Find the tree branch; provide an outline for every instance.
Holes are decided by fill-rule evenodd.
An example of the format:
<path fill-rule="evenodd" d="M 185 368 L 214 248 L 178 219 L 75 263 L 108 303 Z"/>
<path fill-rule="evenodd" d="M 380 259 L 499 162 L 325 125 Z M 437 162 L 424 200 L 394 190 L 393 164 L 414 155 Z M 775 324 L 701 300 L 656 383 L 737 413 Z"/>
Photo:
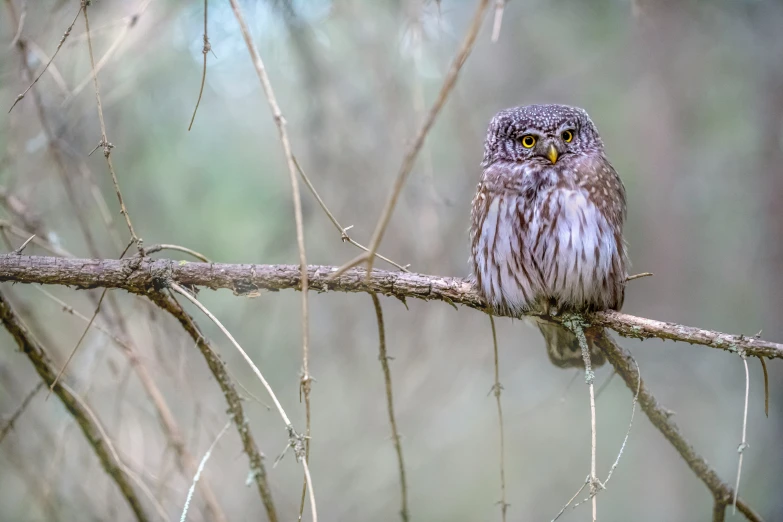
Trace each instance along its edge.
<path fill-rule="evenodd" d="M 704 458 L 697 454 L 693 447 L 684 437 L 666 409 L 659 405 L 655 398 L 640 378 L 638 370 L 629 352 L 612 341 L 611 347 L 604 350 L 609 361 L 631 390 L 639 390 L 639 404 L 653 424 L 676 449 L 696 476 L 705 484 L 712 494 L 716 504 L 714 518 L 718 516 L 719 504 L 725 512 L 725 506 L 732 502 L 733 492 L 731 487 L 720 479 L 716 472 L 711 468 Z M 736 501 L 737 508 L 750 522 L 762 522 L 762 517 L 758 514 L 739 497 Z"/>
<path fill-rule="evenodd" d="M 67 285 L 84 289 L 100 287 L 124 289 L 132 293 L 145 294 L 151 290 L 166 287 L 171 280 L 182 285 L 204 286 L 213 289 L 229 289 L 239 296 L 264 290 L 300 289 L 300 273 L 297 265 L 267 265 L 203 263 L 133 257 L 121 260 L 75 259 L 7 254 L 0 257 L 0 281 Z M 484 310 L 486 305 L 468 280 L 453 277 L 373 270 L 369 279 L 365 281 L 366 271 L 361 268 L 352 269 L 333 279 L 328 278 L 338 267 L 310 265 L 308 269 L 309 289 L 315 291 L 368 292 L 372 291 L 403 300 L 410 297 L 428 300 L 438 300 Z M 667 339 L 706 346 L 736 353 L 743 349 L 747 355 L 783 359 L 783 344 L 743 335 L 735 335 L 633 316 L 614 311 L 592 313 L 585 317 L 591 324 L 607 327 L 626 337 Z M 562 323 L 562 317 L 546 317 L 550 321 Z"/>
<path fill-rule="evenodd" d="M 132 485 L 124 464 L 118 460 L 117 455 L 109 448 L 109 442 L 105 439 L 102 431 L 85 408 L 81 401 L 61 382 L 53 386 L 54 392 L 78 423 L 88 442 L 92 447 L 106 472 L 111 476 L 125 498 L 138 521 L 145 522 L 149 519 Z M 0 293 L 0 320 L 14 339 L 21 351 L 25 353 L 41 378 L 48 385 L 54 385 L 56 372 L 44 349 L 32 337 L 4 296 Z"/>

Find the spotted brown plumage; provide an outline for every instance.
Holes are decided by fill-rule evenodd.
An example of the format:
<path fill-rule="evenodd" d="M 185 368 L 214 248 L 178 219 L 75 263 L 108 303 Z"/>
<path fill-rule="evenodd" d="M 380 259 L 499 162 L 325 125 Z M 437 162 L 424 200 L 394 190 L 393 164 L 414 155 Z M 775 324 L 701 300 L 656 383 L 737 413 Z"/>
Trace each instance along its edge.
<path fill-rule="evenodd" d="M 628 263 L 622 229 L 626 213 L 625 191 L 621 180 L 605 155 L 602 140 L 585 110 L 561 105 L 531 105 L 501 111 L 491 120 L 486 138 L 481 179 L 472 205 L 470 263 L 479 291 L 494 310 L 515 315 L 528 310 L 553 315 L 567 311 L 579 312 L 622 308 Z M 554 323 L 539 321 L 538 326 L 546 341 L 548 354 L 553 363 L 561 367 L 582 366 L 581 350 L 573 333 Z M 587 333 L 593 364 L 597 366 L 605 362 L 600 347 L 607 335 L 602 329 L 589 329 Z"/>

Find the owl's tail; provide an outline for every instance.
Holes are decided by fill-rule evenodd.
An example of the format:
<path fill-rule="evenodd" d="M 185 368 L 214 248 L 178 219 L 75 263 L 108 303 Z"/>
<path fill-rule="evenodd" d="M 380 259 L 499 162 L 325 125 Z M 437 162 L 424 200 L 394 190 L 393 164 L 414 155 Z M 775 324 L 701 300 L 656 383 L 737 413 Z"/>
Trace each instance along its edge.
<path fill-rule="evenodd" d="M 544 337 L 549 358 L 554 365 L 563 368 L 584 368 L 584 364 L 580 346 L 576 335 L 565 327 L 550 322 L 536 321 L 538 327 Z M 590 352 L 591 366 L 596 369 L 606 362 L 605 356 L 601 346 L 609 346 L 611 340 L 605 329 L 600 327 L 595 327 L 584 330 Z"/>

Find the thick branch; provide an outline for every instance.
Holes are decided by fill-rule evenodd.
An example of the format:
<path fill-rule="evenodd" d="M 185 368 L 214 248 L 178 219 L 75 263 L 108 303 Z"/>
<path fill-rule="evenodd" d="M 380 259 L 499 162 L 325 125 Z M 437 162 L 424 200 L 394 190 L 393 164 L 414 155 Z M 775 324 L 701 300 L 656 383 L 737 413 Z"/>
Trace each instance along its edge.
<path fill-rule="evenodd" d="M 85 288 L 120 288 L 134 293 L 145 294 L 152 290 L 166 287 L 170 281 L 188 285 L 230 289 L 239 295 L 250 294 L 265 290 L 300 289 L 300 268 L 295 265 L 266 265 L 201 263 L 136 257 L 122 260 L 104 260 L 74 259 L 9 254 L 0 257 L 0 280 L 25 283 L 57 284 Z M 404 300 L 409 297 L 427 300 L 438 300 L 484 310 L 485 304 L 470 282 L 462 278 L 373 270 L 369 280 L 365 280 L 366 272 L 360 268 L 352 269 L 332 280 L 327 277 L 336 271 L 336 266 L 312 266 L 308 267 L 309 288 L 315 291 L 367 292 L 372 291 Z M 783 358 L 783 344 L 767 341 L 753 337 L 740 336 L 637 317 L 613 311 L 606 311 L 592 314 L 586 319 L 593 324 L 607 327 L 626 337 L 667 339 L 712 347 L 736 353 L 741 350 L 750 355 L 772 358 Z M 561 317 L 548 318 L 561 323 Z"/>
<path fill-rule="evenodd" d="M 93 448 L 106 472 L 110 475 L 121 491 L 138 521 L 145 522 L 149 519 L 133 487 L 124 465 L 118 459 L 117 455 L 109 448 L 109 443 L 104 437 L 101 429 L 77 397 L 62 383 L 57 383 L 54 387 L 54 392 L 78 423 L 88 442 Z M 25 353 L 44 382 L 51 387 L 55 381 L 56 371 L 45 351 L 30 334 L 2 294 L 0 294 L 0 320 L 14 339 L 21 351 Z"/>

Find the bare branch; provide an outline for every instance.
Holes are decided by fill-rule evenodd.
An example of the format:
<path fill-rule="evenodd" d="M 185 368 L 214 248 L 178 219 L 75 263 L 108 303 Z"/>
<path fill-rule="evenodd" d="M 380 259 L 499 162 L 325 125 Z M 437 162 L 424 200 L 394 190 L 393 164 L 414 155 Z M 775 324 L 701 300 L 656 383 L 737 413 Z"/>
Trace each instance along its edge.
<path fill-rule="evenodd" d="M 3 255 L 0 259 L 0 281 L 67 285 L 82 288 L 110 287 L 121 288 L 134 293 L 144 294 L 167 278 L 183 285 L 203 286 L 214 289 L 223 288 L 242 294 L 265 290 L 300 289 L 300 268 L 294 265 L 265 265 L 181 262 L 177 260 L 138 258 L 120 260 L 74 259 L 41 256 Z M 443 301 L 451 305 L 460 305 L 482 310 L 486 310 L 486 304 L 475 290 L 471 282 L 461 278 L 377 270 L 373 270 L 367 282 L 365 269 L 358 268 L 331 280 L 338 267 L 312 265 L 307 267 L 310 290 L 317 291 L 367 292 L 372 291 L 401 299 L 414 298 Z M 627 337 L 666 339 L 701 345 L 734 353 L 741 349 L 749 356 L 762 356 L 772 359 L 783 359 L 783 344 L 767 341 L 753 336 L 735 335 L 633 316 L 614 311 L 605 311 L 586 315 L 585 320 L 593 325 L 609 328 Z M 547 317 L 543 319 L 562 324 L 564 317 Z"/>
<path fill-rule="evenodd" d="M 328 208 L 316 190 L 309 178 L 301 167 L 295 157 L 294 159 L 297 169 L 306 185 L 316 199 L 322 209 L 341 235 L 341 240 L 349 243 L 366 252 L 369 250 L 366 247 L 353 240 L 346 232 L 353 226 L 343 227 Z M 387 258 L 380 254 L 376 253 L 375 256 L 405 272 L 410 272 L 407 268 Z"/>
<path fill-rule="evenodd" d="M 362 263 L 366 261 L 368 271 L 372 269 L 375 255 L 385 232 L 397 201 L 408 176 L 412 170 L 417 156 L 422 147 L 427 136 L 456 82 L 459 72 L 467 59 L 473 47 L 490 0 L 479 0 L 478 4 L 467 32 L 447 74 L 439 93 L 426 118 L 404 158 L 395 182 L 377 224 L 370 243 L 369 251 L 341 267 L 336 273 L 335 277 L 345 270 Z"/>
<path fill-rule="evenodd" d="M 240 353 L 259 379 L 271 397 L 289 433 L 289 445 L 295 450 L 297 461 L 301 461 L 305 470 L 305 477 L 311 493 L 311 506 L 313 522 L 317 522 L 316 506 L 312 492 L 312 486 L 307 468 L 307 462 L 304 456 L 304 452 L 299 451 L 300 439 L 304 438 L 295 431 L 290 420 L 271 387 L 256 365 L 239 344 L 233 336 L 209 310 L 187 291 L 176 283 L 171 283 L 170 288 L 184 297 L 200 309 L 226 336 Z"/>
<path fill-rule="evenodd" d="M 214 449 L 220 439 L 231 425 L 231 421 L 228 421 L 218 434 L 209 447 L 201 461 L 194 476 L 186 498 L 182 513 L 180 518 L 180 522 L 185 522 L 187 517 L 187 513 L 196 487 L 204 468 Z"/>
<path fill-rule="evenodd" d="M 15 423 L 38 392 L 42 389 L 45 382 L 41 381 L 29 392 L 20 405 L 8 419 L 0 430 L 0 444 L 13 427 Z"/>
<path fill-rule="evenodd" d="M 309 458 L 310 446 L 311 413 L 310 396 L 312 378 L 309 371 L 309 317 L 308 294 L 308 278 L 300 192 L 296 166 L 287 132 L 286 123 L 276 98 L 264 64 L 253 40 L 237 0 L 230 0 L 230 2 L 264 92 L 277 128 L 287 165 L 291 184 L 300 267 L 300 287 L 302 291 L 301 308 L 301 316 L 303 363 L 300 385 L 300 394 L 304 395 L 306 421 L 304 466 L 305 482 L 311 487 L 307 462 Z M 311 506 L 314 522 L 317 520 L 313 492 L 310 490 Z M 304 491 L 300 511 L 300 514 L 304 505 Z M 290 421 L 286 424 L 290 427 Z"/>
<path fill-rule="evenodd" d="M 590 497 L 592 500 L 592 521 L 597 522 L 597 502 L 596 493 L 604 487 L 597 478 L 596 460 L 597 446 L 596 415 L 594 382 L 595 376 L 591 366 L 590 351 L 585 335 L 583 327 L 586 326 L 582 318 L 577 316 L 572 316 L 565 324 L 577 337 L 581 350 L 585 368 L 585 380 L 589 390 L 591 421 L 591 463 L 589 479 L 590 493 Z"/>
<path fill-rule="evenodd" d="M 107 293 L 108 289 L 104 289 L 99 299 L 93 314 L 76 344 L 69 354 L 64 364 L 57 374 L 54 380 L 51 384 L 47 395 L 47 399 L 52 392 L 78 349 L 89 331 L 95 319 L 100 312 L 102 303 Z"/>
<path fill-rule="evenodd" d="M 495 44 L 499 39 L 502 23 L 503 16 L 506 3 L 506 0 L 496 0 L 495 7 L 495 13 L 491 41 Z"/>
<path fill-rule="evenodd" d="M 139 249 L 139 253 L 143 254 L 140 238 L 136 234 L 134 229 L 122 195 L 120 189 L 117 176 L 111 158 L 111 150 L 113 146 L 108 140 L 102 105 L 95 61 L 89 24 L 88 9 L 89 4 L 86 0 L 82 0 L 82 11 L 84 19 L 91 67 L 94 87 L 101 130 L 101 140 L 97 147 L 103 147 L 103 152 L 106 159 L 120 207 L 120 212 L 124 217 L 132 239 Z"/>
<path fill-rule="evenodd" d="M 638 371 L 629 352 L 613 341 L 610 346 L 604 347 L 607 358 L 631 390 L 639 390 L 639 404 L 652 423 L 674 447 L 683 458 L 691 470 L 709 489 L 716 501 L 724 506 L 731 502 L 733 495 L 732 488 L 720 479 L 717 474 L 709 465 L 703 457 L 699 455 L 681 433 L 679 428 L 671 418 L 668 410 L 660 405 L 641 379 Z M 758 514 L 740 498 L 737 498 L 737 509 L 751 522 L 759 522 L 763 521 L 762 517 Z"/>
<path fill-rule="evenodd" d="M 203 62 L 202 75 L 198 97 L 188 129 L 189 132 L 192 128 L 203 94 L 205 84 L 207 69 L 207 56 L 211 49 L 211 45 L 208 38 L 208 0 L 204 0 L 204 21 L 203 44 L 202 52 L 203 56 Z"/>
<path fill-rule="evenodd" d="M 133 346 L 113 334 L 99 323 L 93 323 L 92 326 L 110 338 L 123 351 L 149 398 L 155 408 L 164 432 L 168 442 L 174 450 L 177 465 L 180 471 L 194 475 L 197 469 L 195 459 L 186 446 L 182 432 L 162 392 L 155 382 L 148 368 Z M 217 522 L 225 522 L 226 518 L 208 481 L 202 479 L 198 484 L 205 500 L 207 508 Z M 86 323 L 90 323 L 91 319 L 82 314 L 66 303 L 38 285 L 33 285 L 34 288 L 59 305 L 62 311 L 77 317 Z"/>
<path fill-rule="evenodd" d="M 266 511 L 269 522 L 277 522 L 278 519 L 267 478 L 266 468 L 263 461 L 264 457 L 257 447 L 244 412 L 241 399 L 235 388 L 225 365 L 212 348 L 208 340 L 204 337 L 195 321 L 179 304 L 176 300 L 159 291 L 154 291 L 146 294 L 156 305 L 173 316 L 194 341 L 204 357 L 209 368 L 219 385 L 228 405 L 228 410 L 236 428 L 250 463 L 250 472 L 247 483 L 255 482 Z"/>
<path fill-rule="evenodd" d="M 57 55 L 71 32 L 79 16 L 84 8 L 82 3 L 73 20 L 61 38 L 55 51 L 40 73 L 36 76 L 27 88 L 20 94 L 16 98 L 8 112 L 10 113 L 19 101 L 21 101 L 46 71 Z M 22 41 L 20 37 L 23 22 L 25 14 L 23 13 L 21 18 L 16 28 L 18 34 L 14 38 L 14 42 L 18 47 Z M 14 23 L 16 23 L 15 15 L 13 12 L 13 6 L 11 0 L 6 0 L 11 11 Z M 23 58 L 25 61 L 25 67 L 27 67 L 27 57 L 23 52 Z"/>
<path fill-rule="evenodd" d="M 206 263 L 212 262 L 204 255 L 194 250 L 183 246 L 172 244 L 156 244 L 144 249 L 144 254 L 147 255 L 164 250 L 171 250 L 186 253 Z"/>
<path fill-rule="evenodd" d="M 765 358 L 761 356 L 758 356 L 762 367 L 764 379 L 764 396 L 765 400 L 764 404 L 765 408 L 765 415 L 768 419 L 769 415 L 769 381 L 767 368 Z"/>
<path fill-rule="evenodd" d="M 502 522 L 506 522 L 507 510 L 509 506 L 506 495 L 505 466 L 505 444 L 503 414 L 501 402 L 501 395 L 502 387 L 499 378 L 499 358 L 497 336 L 493 313 L 488 313 L 490 320 L 493 342 L 494 368 L 494 381 L 493 390 L 497 406 L 500 449 L 499 448 L 501 498 L 500 502 L 501 506 Z"/>
<path fill-rule="evenodd" d="M 387 409 L 392 433 L 392 437 L 397 455 L 401 492 L 401 509 L 400 514 L 403 522 L 408 522 L 410 518 L 408 506 L 407 493 L 407 483 L 400 437 L 397 427 L 394 410 L 391 374 L 388 362 L 389 358 L 387 355 L 385 333 L 382 308 L 378 297 L 376 293 L 370 292 L 376 314 L 379 333 L 379 359 L 383 368 L 387 405 Z"/>
<path fill-rule="evenodd" d="M 79 399 L 61 383 L 54 386 L 55 378 L 55 370 L 45 351 L 30 334 L 4 296 L 0 293 L 0 320 L 16 342 L 20 349 L 30 360 L 38 374 L 45 383 L 54 387 L 54 393 L 59 397 L 63 404 L 79 424 L 88 442 L 92 446 L 104 469 L 112 478 L 125 498 L 138 521 L 145 522 L 149 520 L 135 491 L 130 483 L 132 479 L 129 475 L 125 466 L 111 449 L 108 440 L 103 437 L 102 430 L 95 422 Z"/>
<path fill-rule="evenodd" d="M 736 483 L 735 485 L 733 501 L 733 513 L 736 513 L 737 503 L 737 499 L 739 488 L 744 452 L 748 445 L 746 440 L 748 407 L 749 397 L 749 372 L 748 368 L 747 357 L 743 351 L 740 355 L 744 364 L 745 378 L 745 391 L 742 428 L 742 439 L 738 449 L 739 456 Z"/>

